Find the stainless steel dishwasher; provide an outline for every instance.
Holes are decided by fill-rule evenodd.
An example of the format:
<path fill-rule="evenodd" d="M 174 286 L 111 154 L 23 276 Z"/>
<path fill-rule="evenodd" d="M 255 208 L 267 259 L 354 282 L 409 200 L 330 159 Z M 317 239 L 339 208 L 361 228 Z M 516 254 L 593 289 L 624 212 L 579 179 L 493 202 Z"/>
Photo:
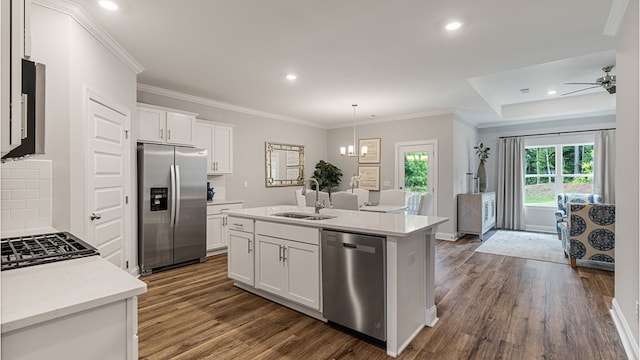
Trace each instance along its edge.
<path fill-rule="evenodd" d="M 322 260 L 323 314 L 329 321 L 356 331 L 381 341 L 386 341 L 386 238 L 375 236 L 324 230 L 322 234 Z"/>

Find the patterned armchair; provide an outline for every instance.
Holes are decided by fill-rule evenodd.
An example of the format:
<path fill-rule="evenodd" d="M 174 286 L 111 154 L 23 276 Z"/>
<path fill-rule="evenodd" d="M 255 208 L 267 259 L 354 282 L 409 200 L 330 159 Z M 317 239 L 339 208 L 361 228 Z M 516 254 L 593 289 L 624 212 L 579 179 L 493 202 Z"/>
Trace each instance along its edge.
<path fill-rule="evenodd" d="M 560 224 L 562 232 L 562 244 L 565 256 L 570 258 L 572 267 L 576 267 L 576 259 L 586 259 L 594 261 L 598 261 L 614 263 L 615 237 L 615 205 L 605 204 L 581 204 L 569 203 L 569 208 L 568 221 Z"/>
<path fill-rule="evenodd" d="M 566 222 L 567 218 L 567 203 L 578 203 L 585 204 L 602 203 L 602 197 L 596 194 L 582 193 L 562 193 L 557 195 L 557 210 L 555 211 L 556 223 L 556 228 L 558 236 L 558 239 L 562 240 L 562 237 L 560 225 L 562 222 Z"/>

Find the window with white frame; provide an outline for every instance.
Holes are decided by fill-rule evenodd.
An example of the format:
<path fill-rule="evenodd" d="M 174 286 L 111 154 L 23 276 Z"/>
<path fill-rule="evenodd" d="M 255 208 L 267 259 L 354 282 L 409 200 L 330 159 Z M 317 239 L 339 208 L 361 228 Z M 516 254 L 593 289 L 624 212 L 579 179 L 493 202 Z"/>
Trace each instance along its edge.
<path fill-rule="evenodd" d="M 577 142 L 549 145 L 536 145 L 526 146 L 524 163 L 525 171 L 525 192 L 524 197 L 526 205 L 542 205 L 555 206 L 556 195 L 560 193 L 593 193 L 593 171 L 594 145 L 592 140 L 584 142 Z"/>

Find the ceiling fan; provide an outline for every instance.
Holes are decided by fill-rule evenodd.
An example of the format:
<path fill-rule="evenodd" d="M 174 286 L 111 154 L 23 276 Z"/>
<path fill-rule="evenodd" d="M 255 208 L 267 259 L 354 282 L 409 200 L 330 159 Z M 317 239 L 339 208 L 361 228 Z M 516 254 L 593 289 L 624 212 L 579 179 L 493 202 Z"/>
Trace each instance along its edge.
<path fill-rule="evenodd" d="M 561 94 L 561 96 L 567 95 L 595 88 L 601 87 L 605 89 L 610 94 L 616 93 L 616 75 L 610 75 L 609 73 L 615 65 L 604 66 L 602 69 L 605 73 L 605 76 L 596 79 L 596 81 L 590 83 L 584 82 L 580 82 L 564 83 L 571 85 L 593 85 L 593 86 L 569 92 Z"/>

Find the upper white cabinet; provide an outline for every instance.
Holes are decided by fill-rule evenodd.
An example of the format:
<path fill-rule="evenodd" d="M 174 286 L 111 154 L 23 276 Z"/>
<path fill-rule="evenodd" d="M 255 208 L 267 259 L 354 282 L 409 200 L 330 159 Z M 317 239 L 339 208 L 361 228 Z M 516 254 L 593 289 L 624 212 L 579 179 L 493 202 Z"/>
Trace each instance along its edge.
<path fill-rule="evenodd" d="M 233 127 L 225 124 L 216 123 L 209 121 L 197 120 L 196 125 L 195 146 L 199 148 L 203 148 L 207 150 L 208 156 L 208 164 L 207 171 L 209 175 L 231 174 L 233 171 Z"/>
<path fill-rule="evenodd" d="M 194 146 L 195 121 L 197 114 L 144 104 L 138 104 L 138 117 L 139 125 L 138 140 L 143 141 L 179 145 Z"/>

